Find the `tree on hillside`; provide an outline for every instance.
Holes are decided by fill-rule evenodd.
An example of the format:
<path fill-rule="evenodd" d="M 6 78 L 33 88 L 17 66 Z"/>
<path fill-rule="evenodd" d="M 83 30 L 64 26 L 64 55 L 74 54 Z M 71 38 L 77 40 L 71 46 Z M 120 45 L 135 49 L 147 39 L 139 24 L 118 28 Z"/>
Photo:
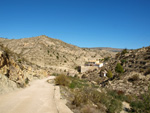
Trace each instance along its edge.
<path fill-rule="evenodd" d="M 123 73 L 124 72 L 123 68 L 120 63 L 117 63 L 116 68 L 115 66 L 115 71 L 118 73 Z"/>
<path fill-rule="evenodd" d="M 125 55 L 124 54 L 128 53 L 127 49 L 123 49 L 121 53 L 121 55 Z"/>
<path fill-rule="evenodd" d="M 110 71 L 112 70 L 108 70 L 107 75 L 108 78 L 112 78 L 113 76 L 112 72 Z"/>

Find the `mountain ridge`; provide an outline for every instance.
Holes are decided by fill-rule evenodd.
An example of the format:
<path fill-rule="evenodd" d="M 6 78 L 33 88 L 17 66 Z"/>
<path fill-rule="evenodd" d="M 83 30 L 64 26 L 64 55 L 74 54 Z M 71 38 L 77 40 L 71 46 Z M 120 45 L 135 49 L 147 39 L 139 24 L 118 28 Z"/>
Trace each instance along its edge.
<path fill-rule="evenodd" d="M 80 48 L 80 47 L 69 44 L 58 39 L 51 38 L 47 36 L 43 35 L 40 36 L 28 38 L 18 39 L 5 39 L 1 38 L 0 40 L 0 44 L 1 44 L 5 47 L 18 54 L 30 62 L 37 65 L 44 67 L 53 68 L 57 69 L 62 67 L 65 69 L 63 70 L 70 68 L 74 69 L 76 66 L 80 65 L 84 65 L 85 62 L 90 60 L 93 59 L 100 59 L 106 57 L 112 57 L 116 54 L 113 52 L 102 50 L 97 50 L 85 48 Z"/>

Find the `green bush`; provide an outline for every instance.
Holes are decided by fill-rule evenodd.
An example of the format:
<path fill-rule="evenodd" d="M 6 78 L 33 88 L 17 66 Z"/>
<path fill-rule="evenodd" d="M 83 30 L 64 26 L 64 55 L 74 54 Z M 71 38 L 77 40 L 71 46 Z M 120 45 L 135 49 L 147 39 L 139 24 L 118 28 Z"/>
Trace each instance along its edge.
<path fill-rule="evenodd" d="M 120 63 L 117 63 L 116 68 L 115 66 L 115 71 L 118 73 L 123 73 L 124 72 L 123 68 Z"/>
<path fill-rule="evenodd" d="M 70 82 L 69 78 L 66 76 L 62 74 L 57 76 L 56 75 L 55 82 L 56 85 L 68 86 Z"/>
<path fill-rule="evenodd" d="M 112 72 L 110 71 L 112 70 L 108 70 L 107 75 L 108 78 L 112 78 L 113 76 Z"/>

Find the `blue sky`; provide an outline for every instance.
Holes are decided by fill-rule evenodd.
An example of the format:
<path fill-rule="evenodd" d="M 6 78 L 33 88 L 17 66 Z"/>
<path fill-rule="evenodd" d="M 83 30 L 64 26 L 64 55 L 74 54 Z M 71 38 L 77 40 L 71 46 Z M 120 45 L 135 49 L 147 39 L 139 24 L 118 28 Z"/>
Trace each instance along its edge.
<path fill-rule="evenodd" d="M 0 36 L 5 38 L 14 39 L 24 38 L 42 35 L 46 35 L 50 37 L 59 39 L 71 44 L 76 45 L 80 47 L 103 47 L 124 48 L 128 48 L 132 49 L 139 48 L 145 46 L 150 46 L 150 0 L 0 0 Z"/>

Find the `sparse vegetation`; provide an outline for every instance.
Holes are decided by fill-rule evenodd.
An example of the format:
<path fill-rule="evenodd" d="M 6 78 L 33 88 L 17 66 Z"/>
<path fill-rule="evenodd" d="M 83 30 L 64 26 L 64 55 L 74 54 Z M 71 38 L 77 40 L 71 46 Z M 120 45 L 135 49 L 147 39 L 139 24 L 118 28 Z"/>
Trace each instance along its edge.
<path fill-rule="evenodd" d="M 82 104 L 86 104 L 88 101 L 88 95 L 86 95 L 86 93 L 82 91 L 78 91 L 74 92 L 75 94 L 74 93 L 74 98 L 72 102 L 72 104 L 77 106 L 77 107 L 81 105 Z"/>
<path fill-rule="evenodd" d="M 120 101 L 116 99 L 112 99 L 110 103 L 111 103 L 108 108 L 108 113 L 116 113 L 114 112 L 119 113 L 122 109 L 122 105 L 121 101 Z"/>
<path fill-rule="evenodd" d="M 141 95 L 141 96 L 136 98 L 136 100 L 132 101 L 130 105 L 131 105 L 132 109 L 132 112 L 141 113 L 150 113 L 150 86 L 147 93 L 146 91 L 146 93 Z"/>
<path fill-rule="evenodd" d="M 118 91 L 112 90 L 107 90 L 107 94 L 112 96 L 114 98 L 121 101 L 125 101 L 126 100 L 126 96 L 124 95 L 125 93 L 123 91 L 119 90 Z"/>
<path fill-rule="evenodd" d="M 106 93 L 97 91 L 97 90 L 89 88 L 85 88 L 85 89 L 77 91 L 76 93 L 75 91 L 75 98 L 73 100 L 72 104 L 77 106 L 78 107 L 84 104 L 84 105 L 89 104 L 89 106 L 91 102 L 98 106 L 98 108 L 101 112 L 102 111 L 106 110 L 107 107 L 107 112 L 110 113 L 120 112 L 122 108 L 122 104 L 120 100 Z"/>
<path fill-rule="evenodd" d="M 100 92 L 96 89 L 100 87 L 96 87 L 91 84 L 91 85 L 85 80 L 80 79 L 73 77 L 67 77 L 68 80 L 69 78 L 70 84 L 68 85 L 66 85 L 70 90 L 72 92 L 73 98 L 71 102 L 72 104 L 73 105 L 80 108 L 84 105 L 86 106 L 90 106 L 91 109 L 95 111 L 96 110 L 111 113 L 120 112 L 122 108 L 122 104 L 121 100 L 122 95 L 124 95 L 124 93 L 120 93 L 118 90 L 118 93 L 116 93 L 117 96 L 109 92 L 108 93 L 103 91 Z M 88 110 L 85 108 L 80 110 L 83 111 L 81 112 Z M 93 104 L 97 106 L 96 109 L 93 105 Z"/>

